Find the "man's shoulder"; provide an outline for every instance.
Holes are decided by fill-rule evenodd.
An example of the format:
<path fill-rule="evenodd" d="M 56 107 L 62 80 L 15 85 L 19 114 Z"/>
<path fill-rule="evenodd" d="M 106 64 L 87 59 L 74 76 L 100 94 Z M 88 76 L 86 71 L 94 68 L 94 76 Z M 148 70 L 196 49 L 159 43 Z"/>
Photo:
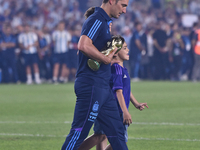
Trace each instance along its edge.
<path fill-rule="evenodd" d="M 139 36 L 139 33 L 136 29 L 133 33 L 134 40 L 135 38 L 136 40 Z"/>
<path fill-rule="evenodd" d="M 57 34 L 60 32 L 58 30 L 54 30 L 52 33 L 52 35 Z"/>
<path fill-rule="evenodd" d="M 36 36 L 38 35 L 36 33 L 31 31 L 32 32 L 27 33 L 29 34 L 27 35 Z"/>
<path fill-rule="evenodd" d="M 99 14 L 95 12 L 95 13 L 90 16 L 86 19 L 85 23 L 92 23 L 98 20 L 102 22 L 106 22 L 104 18 Z"/>
<path fill-rule="evenodd" d="M 18 37 L 18 38 L 22 38 L 26 36 L 26 34 L 24 33 L 20 33 Z"/>

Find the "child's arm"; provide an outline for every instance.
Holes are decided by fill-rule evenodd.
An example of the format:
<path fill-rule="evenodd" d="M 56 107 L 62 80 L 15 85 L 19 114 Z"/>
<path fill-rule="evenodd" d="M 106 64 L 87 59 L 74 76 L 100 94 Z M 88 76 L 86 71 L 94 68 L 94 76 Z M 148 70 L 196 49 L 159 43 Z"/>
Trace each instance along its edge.
<path fill-rule="evenodd" d="M 116 95 L 120 106 L 123 113 L 123 123 L 126 124 L 130 125 L 132 122 L 131 116 L 130 113 L 129 113 L 127 108 L 125 102 L 123 94 L 123 91 L 120 89 L 116 91 Z"/>
<path fill-rule="evenodd" d="M 140 110 L 143 110 L 146 106 L 148 109 L 148 107 L 147 103 L 139 103 L 133 95 L 134 94 L 130 93 L 130 100 L 135 107 Z M 145 106 L 145 107 L 144 108 L 144 106 Z"/>

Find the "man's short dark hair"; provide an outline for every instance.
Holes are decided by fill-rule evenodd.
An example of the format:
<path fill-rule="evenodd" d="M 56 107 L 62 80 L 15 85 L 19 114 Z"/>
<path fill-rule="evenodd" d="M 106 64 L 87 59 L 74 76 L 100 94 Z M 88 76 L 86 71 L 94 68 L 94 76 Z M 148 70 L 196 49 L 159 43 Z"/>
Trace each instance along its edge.
<path fill-rule="evenodd" d="M 59 21 L 58 25 L 59 24 L 65 24 L 65 22 L 66 21 L 63 20 Z"/>
<path fill-rule="evenodd" d="M 136 27 L 139 25 L 141 25 L 141 22 L 137 21 L 134 23 L 135 28 Z"/>
<path fill-rule="evenodd" d="M 106 3 L 110 0 L 103 0 L 103 3 Z"/>
<path fill-rule="evenodd" d="M 110 0 L 103 0 L 103 3 L 106 3 Z M 116 4 L 118 1 L 120 0 L 116 0 Z"/>
<path fill-rule="evenodd" d="M 31 26 L 27 23 L 23 23 L 23 27 L 29 27 Z"/>
<path fill-rule="evenodd" d="M 193 27 L 197 27 L 198 25 L 197 21 L 196 23 L 195 21 L 193 24 Z"/>

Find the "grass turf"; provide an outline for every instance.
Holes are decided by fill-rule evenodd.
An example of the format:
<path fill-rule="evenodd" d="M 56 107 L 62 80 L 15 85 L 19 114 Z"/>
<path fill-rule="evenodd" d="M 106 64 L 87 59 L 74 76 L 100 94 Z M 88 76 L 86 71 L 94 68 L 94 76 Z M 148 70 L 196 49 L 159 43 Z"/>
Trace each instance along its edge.
<path fill-rule="evenodd" d="M 37 85 L 6 85 L 0 84 L 0 150 L 32 150 L 36 149 L 41 150 L 59 150 L 63 143 L 70 129 L 71 124 L 69 123 L 72 121 L 75 102 L 75 97 L 73 87 L 73 83 L 68 84 L 54 85 L 49 84 Z M 129 137 L 128 146 L 130 150 L 183 150 L 199 150 L 200 148 L 200 98 L 200 83 L 195 84 L 190 82 L 147 82 L 132 83 L 132 91 L 134 95 L 139 102 L 147 102 L 149 107 L 150 108 L 142 111 L 136 110 L 134 106 L 130 106 L 129 110 L 132 116 L 133 124 L 128 128 Z M 94 132 L 91 130 L 90 135 Z"/>

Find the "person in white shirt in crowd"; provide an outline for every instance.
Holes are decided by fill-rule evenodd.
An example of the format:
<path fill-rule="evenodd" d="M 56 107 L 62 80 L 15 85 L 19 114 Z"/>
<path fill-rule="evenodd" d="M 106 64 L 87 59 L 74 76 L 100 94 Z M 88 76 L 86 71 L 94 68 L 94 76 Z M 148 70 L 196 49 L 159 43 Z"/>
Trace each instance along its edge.
<path fill-rule="evenodd" d="M 37 30 L 36 32 L 38 36 L 39 50 L 39 59 L 40 57 L 39 67 L 41 71 L 40 75 L 42 80 L 46 81 L 51 82 L 52 76 L 52 72 L 50 60 L 51 50 L 50 52 L 51 41 L 51 37 L 49 33 L 48 34 L 48 30 L 45 26 L 43 29 L 44 30 Z"/>
<path fill-rule="evenodd" d="M 52 60 L 53 59 L 54 66 L 53 71 L 53 82 L 56 83 L 58 82 L 59 70 L 61 64 L 61 71 L 59 79 L 59 81 L 63 83 L 64 82 L 68 82 L 69 70 L 68 68 L 69 56 L 68 54 L 70 42 L 71 42 L 71 34 L 67 31 L 65 29 L 65 22 L 61 21 L 58 25 L 56 30 L 52 33 L 52 38 L 54 46 L 53 56 Z"/>
<path fill-rule="evenodd" d="M 153 38 L 153 33 L 155 32 L 153 28 L 149 28 L 148 30 L 147 28 L 147 52 L 149 60 L 148 69 L 148 75 L 149 79 L 153 79 L 153 73 L 154 67 L 153 60 L 154 62 L 153 56 L 154 50 L 153 43 L 154 45 L 153 41 L 154 43 Z"/>
<path fill-rule="evenodd" d="M 37 51 L 38 43 L 38 38 L 36 34 L 31 29 L 30 25 L 26 24 L 24 26 L 24 30 L 25 32 L 20 34 L 18 38 L 19 43 L 22 50 L 24 60 L 26 68 L 26 73 L 27 79 L 26 83 L 28 84 L 32 84 L 33 83 L 32 80 L 31 66 L 33 66 L 34 74 L 35 83 L 37 84 L 41 84 L 40 76 L 39 72 L 38 63 L 38 55 Z"/>

